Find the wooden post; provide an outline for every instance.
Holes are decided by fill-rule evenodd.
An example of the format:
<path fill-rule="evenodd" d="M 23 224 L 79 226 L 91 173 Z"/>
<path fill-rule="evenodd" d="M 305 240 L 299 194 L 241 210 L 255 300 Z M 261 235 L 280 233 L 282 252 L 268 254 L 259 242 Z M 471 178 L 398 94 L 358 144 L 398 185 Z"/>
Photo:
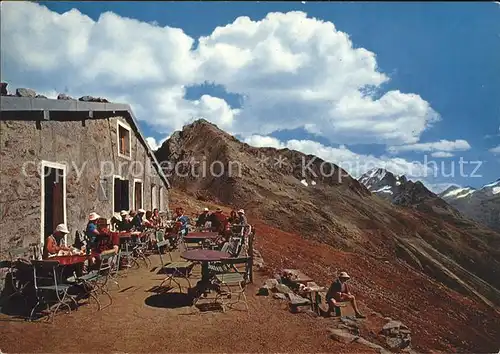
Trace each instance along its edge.
<path fill-rule="evenodd" d="M 249 267 L 249 282 L 252 283 L 253 283 L 253 263 L 254 251 L 253 247 L 255 235 L 255 229 L 252 229 L 252 231 L 250 235 L 247 237 L 249 237 L 248 244 Z"/>

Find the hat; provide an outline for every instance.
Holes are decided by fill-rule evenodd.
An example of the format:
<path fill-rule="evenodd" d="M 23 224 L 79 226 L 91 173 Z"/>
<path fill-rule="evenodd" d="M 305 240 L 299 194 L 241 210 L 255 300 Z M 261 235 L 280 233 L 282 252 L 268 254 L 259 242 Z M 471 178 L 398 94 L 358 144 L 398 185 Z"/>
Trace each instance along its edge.
<path fill-rule="evenodd" d="M 121 219 L 121 215 L 118 213 L 114 213 L 113 216 L 115 219 L 120 220 Z"/>
<path fill-rule="evenodd" d="M 206 207 L 205 206 L 204 211 L 208 211 L 210 210 Z"/>
<path fill-rule="evenodd" d="M 56 232 L 60 232 L 65 234 L 69 234 L 69 231 L 66 225 L 64 224 L 61 224 L 57 225 L 57 226 L 55 230 Z"/>
<path fill-rule="evenodd" d="M 128 214 L 128 212 L 124 210 L 123 209 L 120 213 L 120 216 L 127 216 Z"/>
<path fill-rule="evenodd" d="M 96 220 L 100 218 L 100 215 L 96 214 L 98 213 L 92 212 L 89 216 L 89 220 L 92 221 Z"/>
<path fill-rule="evenodd" d="M 138 213 L 144 213 L 147 212 L 143 209 L 140 209 L 139 208 Z"/>
<path fill-rule="evenodd" d="M 344 278 L 348 279 L 351 277 L 346 273 L 348 272 L 341 272 L 339 276 L 339 278 Z"/>
<path fill-rule="evenodd" d="M 241 209 L 237 211 L 239 212 L 237 213 L 245 214 L 244 210 L 242 209 Z"/>

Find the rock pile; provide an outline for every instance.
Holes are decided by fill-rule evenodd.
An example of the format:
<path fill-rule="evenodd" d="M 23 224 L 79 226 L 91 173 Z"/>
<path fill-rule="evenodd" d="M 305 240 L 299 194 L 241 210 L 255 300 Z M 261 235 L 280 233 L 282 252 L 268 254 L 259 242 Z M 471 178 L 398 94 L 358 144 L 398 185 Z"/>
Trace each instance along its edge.
<path fill-rule="evenodd" d="M 408 327 L 399 321 L 391 320 L 384 325 L 381 332 L 386 338 L 386 342 L 388 347 L 392 349 L 402 349 L 409 348 L 411 343 L 411 332 Z"/>
<path fill-rule="evenodd" d="M 89 96 L 87 95 L 88 96 L 83 96 L 79 98 L 79 101 L 88 102 L 95 102 L 106 103 L 110 102 L 108 100 L 104 98 L 98 97 Z"/>
<path fill-rule="evenodd" d="M 57 99 L 60 100 L 75 100 L 75 99 L 68 95 L 64 93 L 60 93 L 59 95 L 58 93 Z"/>

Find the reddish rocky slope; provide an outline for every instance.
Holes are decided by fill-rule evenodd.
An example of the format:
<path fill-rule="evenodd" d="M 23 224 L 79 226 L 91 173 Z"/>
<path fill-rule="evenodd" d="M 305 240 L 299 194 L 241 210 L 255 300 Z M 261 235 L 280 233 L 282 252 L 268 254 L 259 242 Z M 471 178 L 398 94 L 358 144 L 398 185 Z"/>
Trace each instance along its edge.
<path fill-rule="evenodd" d="M 176 188 L 201 199 L 209 199 L 229 206 L 242 207 L 255 217 L 277 228 L 333 247 L 338 250 L 354 252 L 360 257 L 376 257 L 393 261 L 401 258 L 416 270 L 427 274 L 450 287 L 493 306 L 500 303 L 500 235 L 490 230 L 482 229 L 476 224 L 465 219 L 441 201 L 421 203 L 425 208 L 409 208 L 405 206 L 395 206 L 373 195 L 361 184 L 336 165 L 326 164 L 321 159 L 286 149 L 255 148 L 243 143 L 204 120 L 200 120 L 173 134 L 156 153 L 159 160 L 176 163 L 176 171 L 169 177 Z"/>

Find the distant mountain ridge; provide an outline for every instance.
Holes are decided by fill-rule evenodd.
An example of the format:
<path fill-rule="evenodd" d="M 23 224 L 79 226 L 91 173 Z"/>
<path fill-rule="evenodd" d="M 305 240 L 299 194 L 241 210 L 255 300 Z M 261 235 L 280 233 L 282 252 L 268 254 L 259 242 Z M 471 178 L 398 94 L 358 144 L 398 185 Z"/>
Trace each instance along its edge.
<path fill-rule="evenodd" d="M 487 184 L 478 189 L 470 187 L 465 187 L 453 186 L 438 195 L 444 200 L 451 205 L 459 210 L 462 214 L 491 228 L 500 231 L 500 178 L 494 182 Z"/>

